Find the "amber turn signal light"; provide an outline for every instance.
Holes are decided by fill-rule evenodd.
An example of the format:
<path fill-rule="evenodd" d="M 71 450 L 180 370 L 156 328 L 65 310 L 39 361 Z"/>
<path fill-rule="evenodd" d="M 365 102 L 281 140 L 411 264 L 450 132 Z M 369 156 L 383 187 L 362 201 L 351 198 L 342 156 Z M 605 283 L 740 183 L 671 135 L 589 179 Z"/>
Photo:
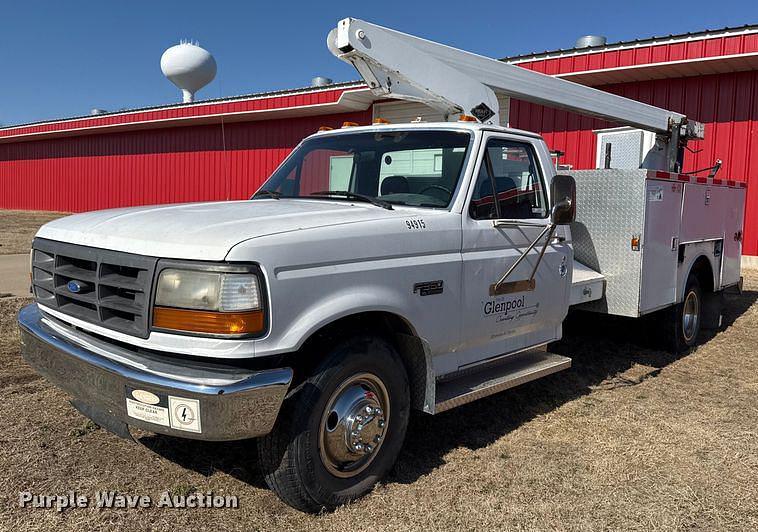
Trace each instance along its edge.
<path fill-rule="evenodd" d="M 473 116 L 462 114 L 461 114 L 458 120 L 458 121 L 463 122 L 477 122 L 477 119 Z"/>
<path fill-rule="evenodd" d="M 259 310 L 239 312 L 214 312 L 163 307 L 155 307 L 153 313 L 153 326 L 157 328 L 198 333 L 225 335 L 232 335 L 253 334 L 262 332 L 264 328 L 264 318 L 263 311 Z"/>

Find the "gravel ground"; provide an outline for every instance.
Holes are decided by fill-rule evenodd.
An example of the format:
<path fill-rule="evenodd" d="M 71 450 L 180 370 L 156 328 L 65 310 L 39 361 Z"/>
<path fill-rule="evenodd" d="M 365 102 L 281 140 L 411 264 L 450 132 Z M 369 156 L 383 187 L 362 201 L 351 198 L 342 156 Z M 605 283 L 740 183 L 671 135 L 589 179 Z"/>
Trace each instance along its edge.
<path fill-rule="evenodd" d="M 43 224 L 47 222 L 66 215 L 62 213 L 35 211 L 22 211 L 0 210 L 0 255 L 28 253 L 30 249 L 33 237 L 39 227 Z"/>
<path fill-rule="evenodd" d="M 7 530 L 216 529 L 277 530 L 485 530 L 757 530 L 758 521 L 758 273 L 748 273 L 744 294 L 730 297 L 725 328 L 688 355 L 677 358 L 655 348 L 643 327 L 627 320 L 575 319 L 569 324 L 567 338 L 553 349 L 574 358 L 573 369 L 434 417 L 414 416 L 404 450 L 391 476 L 364 499 L 327 515 L 309 516 L 290 509 L 267 490 L 253 458 L 255 442 L 209 444 L 143 434 L 135 444 L 120 439 L 89 423 L 67 403 L 65 395 L 35 374 L 20 358 L 14 315 L 26 300 L 0 300 L 0 497 L 0 528 Z M 238 509 L 118 509 L 76 508 L 67 510 L 18 508 L 18 494 L 25 489 L 37 494 L 64 494 L 71 490 L 90 496 L 103 489 L 130 495 L 150 495 L 156 501 L 164 490 L 174 494 L 210 491 L 238 496 Z"/>

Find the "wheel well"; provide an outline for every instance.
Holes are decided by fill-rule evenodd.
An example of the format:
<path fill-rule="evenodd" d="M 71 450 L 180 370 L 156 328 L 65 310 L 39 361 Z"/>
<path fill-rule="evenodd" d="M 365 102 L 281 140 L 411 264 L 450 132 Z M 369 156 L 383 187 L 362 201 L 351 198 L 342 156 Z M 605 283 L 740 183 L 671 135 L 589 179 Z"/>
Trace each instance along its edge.
<path fill-rule="evenodd" d="M 346 316 L 324 326 L 309 337 L 291 361 L 296 374 L 295 382 L 307 378 L 320 361 L 327 353 L 327 349 L 341 339 L 357 334 L 373 334 L 383 337 L 392 344 L 402 359 L 408 378 L 411 395 L 411 407 L 422 410 L 424 406 L 428 371 L 429 370 L 423 342 L 417 335 L 414 329 L 403 317 L 389 312 L 379 311 L 369 311 Z"/>
<path fill-rule="evenodd" d="M 690 274 L 695 275 L 698 280 L 701 289 L 703 293 L 707 294 L 714 291 L 714 279 L 712 267 L 706 256 L 702 255 L 696 259 L 691 268 Z"/>

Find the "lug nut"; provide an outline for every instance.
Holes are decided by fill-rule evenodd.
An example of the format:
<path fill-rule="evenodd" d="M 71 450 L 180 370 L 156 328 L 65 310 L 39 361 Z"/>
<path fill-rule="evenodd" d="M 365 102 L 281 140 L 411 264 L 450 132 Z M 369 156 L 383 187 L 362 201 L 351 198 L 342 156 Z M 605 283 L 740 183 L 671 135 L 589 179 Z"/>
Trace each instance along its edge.
<path fill-rule="evenodd" d="M 355 438 L 359 437 L 360 436 L 360 432 L 357 430 L 355 430 L 351 432 L 351 436 Z"/>
<path fill-rule="evenodd" d="M 373 451 L 373 447 L 370 445 L 366 445 L 365 448 L 365 452 L 367 453 L 371 453 Z"/>
<path fill-rule="evenodd" d="M 381 435 L 376 435 L 374 439 L 374 442 L 378 444 L 381 440 Z"/>
<path fill-rule="evenodd" d="M 359 443 L 355 444 L 355 449 L 358 451 L 362 451 L 363 449 L 363 445 L 364 444 Z"/>
<path fill-rule="evenodd" d="M 366 406 L 365 409 L 365 413 L 369 415 L 373 413 L 373 410 L 371 406 Z"/>
<path fill-rule="evenodd" d="M 379 428 L 383 428 L 385 425 L 385 421 L 384 419 L 380 419 L 378 422 L 378 426 Z"/>

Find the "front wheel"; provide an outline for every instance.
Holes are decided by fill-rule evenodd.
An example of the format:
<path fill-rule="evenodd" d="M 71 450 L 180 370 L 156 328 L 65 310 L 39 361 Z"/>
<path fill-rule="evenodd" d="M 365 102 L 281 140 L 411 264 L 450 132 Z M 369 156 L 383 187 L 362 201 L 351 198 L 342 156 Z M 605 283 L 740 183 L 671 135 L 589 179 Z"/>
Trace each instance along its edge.
<path fill-rule="evenodd" d="M 404 439 L 409 416 L 409 390 L 406 372 L 398 354 L 389 343 L 378 337 L 364 336 L 351 339 L 334 348 L 310 376 L 288 394 L 274 430 L 259 442 L 259 461 L 269 487 L 288 504 L 302 511 L 313 512 L 332 509 L 366 494 L 394 465 Z"/>

